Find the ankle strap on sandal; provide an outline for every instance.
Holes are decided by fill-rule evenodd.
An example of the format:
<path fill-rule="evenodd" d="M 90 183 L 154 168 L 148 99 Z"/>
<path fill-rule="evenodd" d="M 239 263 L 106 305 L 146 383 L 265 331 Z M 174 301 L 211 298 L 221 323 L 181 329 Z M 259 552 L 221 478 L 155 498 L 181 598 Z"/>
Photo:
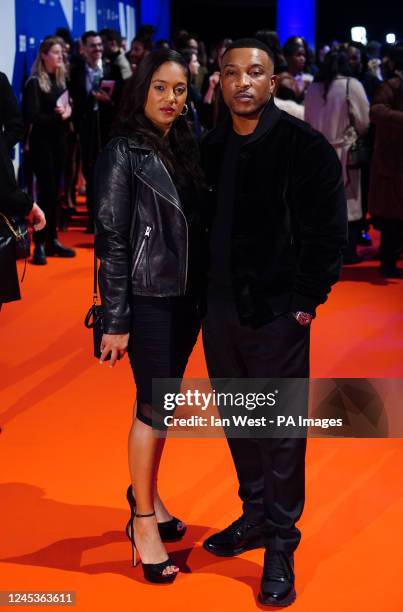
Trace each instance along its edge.
<path fill-rule="evenodd" d="M 155 515 L 155 511 L 151 512 L 153 513 L 143 514 L 136 513 L 134 516 L 137 517 L 150 517 Z"/>

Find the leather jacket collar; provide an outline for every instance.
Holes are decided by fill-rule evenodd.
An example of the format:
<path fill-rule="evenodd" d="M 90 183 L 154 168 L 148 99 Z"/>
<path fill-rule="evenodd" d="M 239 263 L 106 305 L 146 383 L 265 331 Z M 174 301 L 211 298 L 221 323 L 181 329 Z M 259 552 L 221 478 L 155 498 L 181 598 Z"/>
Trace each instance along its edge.
<path fill-rule="evenodd" d="M 128 137 L 128 143 L 129 149 L 147 151 L 146 155 L 141 156 L 141 160 L 139 164 L 135 166 L 134 173 L 137 178 L 148 185 L 152 189 L 175 206 L 182 210 L 183 207 L 174 183 L 166 167 L 150 146 L 142 143 L 134 137 Z"/>

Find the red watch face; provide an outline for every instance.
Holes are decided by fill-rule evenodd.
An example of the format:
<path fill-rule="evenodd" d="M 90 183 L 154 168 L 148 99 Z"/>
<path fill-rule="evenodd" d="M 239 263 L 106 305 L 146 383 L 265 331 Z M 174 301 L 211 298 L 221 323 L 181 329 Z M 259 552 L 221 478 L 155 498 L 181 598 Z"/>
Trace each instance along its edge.
<path fill-rule="evenodd" d="M 297 312 L 296 314 L 296 318 L 299 323 L 304 326 L 308 326 L 311 322 L 312 318 L 312 315 L 302 312 Z"/>

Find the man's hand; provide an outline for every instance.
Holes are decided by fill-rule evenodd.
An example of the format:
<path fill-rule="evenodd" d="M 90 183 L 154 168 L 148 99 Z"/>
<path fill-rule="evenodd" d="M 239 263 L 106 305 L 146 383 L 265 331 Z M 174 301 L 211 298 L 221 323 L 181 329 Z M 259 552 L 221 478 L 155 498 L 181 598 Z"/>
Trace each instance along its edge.
<path fill-rule="evenodd" d="M 129 337 L 129 333 L 125 334 L 103 334 L 101 344 L 101 352 L 100 363 L 102 364 L 105 360 L 109 353 L 111 353 L 111 358 L 110 362 L 109 367 L 114 367 L 116 363 L 117 359 L 122 358 L 127 350 L 128 343 Z"/>
<path fill-rule="evenodd" d="M 111 103 L 112 101 L 111 97 L 108 94 L 101 90 L 97 91 L 93 91 L 92 93 L 93 95 L 97 100 L 98 102 L 107 103 Z"/>
<path fill-rule="evenodd" d="M 27 218 L 29 224 L 33 227 L 34 231 L 38 231 L 43 229 L 46 225 L 46 220 L 45 215 L 41 208 L 35 203 L 34 203 L 32 208 Z"/>

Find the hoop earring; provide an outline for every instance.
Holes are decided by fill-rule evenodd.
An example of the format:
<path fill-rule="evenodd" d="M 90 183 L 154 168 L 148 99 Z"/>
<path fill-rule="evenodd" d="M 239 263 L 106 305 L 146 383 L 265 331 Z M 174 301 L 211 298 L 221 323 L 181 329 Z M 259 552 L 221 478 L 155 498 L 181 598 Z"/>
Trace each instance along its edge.
<path fill-rule="evenodd" d="M 185 102 L 182 112 L 181 111 L 180 116 L 186 116 L 188 112 L 189 109 L 187 104 Z"/>

